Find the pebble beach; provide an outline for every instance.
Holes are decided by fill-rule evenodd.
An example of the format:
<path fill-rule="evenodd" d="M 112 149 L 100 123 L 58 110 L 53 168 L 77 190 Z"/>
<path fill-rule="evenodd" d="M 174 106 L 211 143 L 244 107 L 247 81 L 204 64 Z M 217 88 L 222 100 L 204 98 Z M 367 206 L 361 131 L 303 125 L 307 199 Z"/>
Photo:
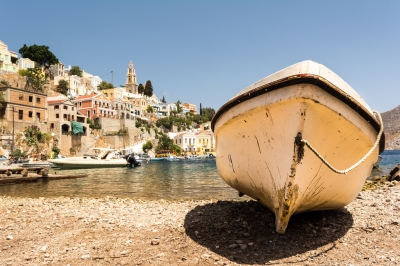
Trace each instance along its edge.
<path fill-rule="evenodd" d="M 140 200 L 117 198 L 75 198 L 69 197 L 47 198 L 32 198 L 0 197 L 0 265 L 374 265 L 398 265 L 400 261 L 400 185 L 387 183 L 372 190 L 362 191 L 354 202 L 342 209 L 304 213 L 292 216 L 286 233 L 282 235 L 275 232 L 273 213 L 256 201 L 246 199 L 241 201 L 222 201 L 212 200 L 190 201 Z"/>

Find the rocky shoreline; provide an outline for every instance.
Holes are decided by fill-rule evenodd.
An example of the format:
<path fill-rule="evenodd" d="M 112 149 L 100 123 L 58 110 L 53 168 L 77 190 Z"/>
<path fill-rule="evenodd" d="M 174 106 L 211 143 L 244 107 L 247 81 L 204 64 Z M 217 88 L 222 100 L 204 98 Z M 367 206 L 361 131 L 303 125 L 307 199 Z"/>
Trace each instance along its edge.
<path fill-rule="evenodd" d="M 0 197 L 0 265 L 202 265 L 372 265 L 396 265 L 400 263 L 400 252 L 398 247 L 400 242 L 400 187 L 393 183 L 384 182 L 373 189 L 362 191 L 355 201 L 343 209 L 305 213 L 293 216 L 284 236 L 275 232 L 273 214 L 261 204 L 252 200 L 232 201 L 207 200 L 203 201 L 148 201 L 114 198 L 24 198 Z"/>

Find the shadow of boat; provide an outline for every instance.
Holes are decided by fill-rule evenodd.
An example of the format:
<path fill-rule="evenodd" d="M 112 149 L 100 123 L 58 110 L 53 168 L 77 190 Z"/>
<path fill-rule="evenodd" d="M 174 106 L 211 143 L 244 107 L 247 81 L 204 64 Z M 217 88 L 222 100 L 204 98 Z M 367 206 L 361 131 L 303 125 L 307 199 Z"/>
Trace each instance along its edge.
<path fill-rule="evenodd" d="M 343 208 L 335 210 L 310 212 L 293 215 L 285 234 L 279 234 L 275 231 L 274 214 L 263 205 L 255 201 L 217 201 L 219 202 L 196 207 L 186 215 L 184 225 L 187 235 L 197 243 L 235 263 L 244 264 L 263 264 L 270 261 L 286 258 L 322 247 L 320 254 L 314 254 L 314 257 L 321 255 L 335 247 L 335 241 L 342 237 L 353 225 L 352 214 Z M 292 263 L 302 263 L 294 258 Z"/>

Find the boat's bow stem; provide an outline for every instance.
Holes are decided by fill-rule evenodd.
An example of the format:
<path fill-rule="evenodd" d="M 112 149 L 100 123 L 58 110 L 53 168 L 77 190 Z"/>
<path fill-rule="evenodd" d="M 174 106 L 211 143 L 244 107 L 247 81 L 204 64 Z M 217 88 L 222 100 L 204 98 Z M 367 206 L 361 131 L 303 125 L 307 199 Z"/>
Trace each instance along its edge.
<path fill-rule="evenodd" d="M 284 195 L 283 199 L 280 203 L 278 214 L 276 214 L 276 232 L 283 234 L 287 227 L 290 218 L 294 211 L 293 207 L 296 200 L 298 196 L 298 187 L 295 183 L 296 169 L 297 165 L 300 164 L 304 156 L 304 146 L 306 146 L 329 168 L 336 173 L 341 174 L 346 174 L 357 167 L 368 158 L 376 148 L 379 143 L 383 133 L 383 125 L 381 116 L 378 112 L 374 111 L 378 118 L 379 122 L 381 126 L 376 141 L 373 146 L 366 155 L 357 162 L 352 166 L 345 170 L 338 170 L 325 160 L 319 152 L 306 140 L 302 138 L 301 131 L 296 135 L 294 143 L 293 160 L 291 167 L 291 172 L 288 179 L 285 184 L 283 191 Z"/>

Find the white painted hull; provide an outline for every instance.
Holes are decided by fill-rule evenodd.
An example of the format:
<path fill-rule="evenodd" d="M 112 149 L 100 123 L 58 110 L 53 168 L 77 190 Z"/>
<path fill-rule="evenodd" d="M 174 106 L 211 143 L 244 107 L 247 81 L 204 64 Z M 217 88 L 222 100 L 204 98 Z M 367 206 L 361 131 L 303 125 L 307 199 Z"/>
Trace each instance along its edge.
<path fill-rule="evenodd" d="M 62 169 L 80 169 L 101 168 L 108 168 L 125 167 L 130 164 L 128 164 L 125 159 L 118 159 L 100 160 L 88 158 L 84 159 L 81 157 L 77 157 L 75 158 L 57 159 L 49 160 L 49 162 L 53 164 L 56 167 Z"/>
<path fill-rule="evenodd" d="M 374 126 L 364 118 L 369 111 L 365 103 L 359 104 L 359 108 L 365 112 L 360 116 L 360 110 L 354 110 L 352 103 L 344 102 L 324 89 L 323 83 L 327 82 L 334 87 L 328 80 L 313 82 L 308 81 L 286 82 L 276 87 L 280 80 L 286 78 L 285 73 L 278 72 L 275 80 L 268 77 L 264 83 L 252 85 L 250 89 L 245 90 L 234 97 L 218 111 L 212 122 L 216 140 L 217 170 L 225 182 L 240 192 L 260 201 L 275 213 L 277 232 L 284 233 L 291 215 L 300 212 L 340 208 L 350 203 L 356 198 L 378 157 L 378 148 L 356 168 L 345 175 L 336 173 L 330 169 L 307 147 L 301 162 L 297 163 L 297 149 L 294 144 L 295 137 L 299 132 L 331 165 L 340 170 L 347 169 L 361 159 L 373 146 L 377 138 L 376 120 Z M 344 93 L 355 99 L 354 91 Z M 254 92 L 259 92 L 256 97 L 248 97 Z M 338 77 L 330 72 L 330 78 Z M 332 80 L 339 83 L 344 81 Z M 314 77 L 324 78 L 318 75 Z"/>

